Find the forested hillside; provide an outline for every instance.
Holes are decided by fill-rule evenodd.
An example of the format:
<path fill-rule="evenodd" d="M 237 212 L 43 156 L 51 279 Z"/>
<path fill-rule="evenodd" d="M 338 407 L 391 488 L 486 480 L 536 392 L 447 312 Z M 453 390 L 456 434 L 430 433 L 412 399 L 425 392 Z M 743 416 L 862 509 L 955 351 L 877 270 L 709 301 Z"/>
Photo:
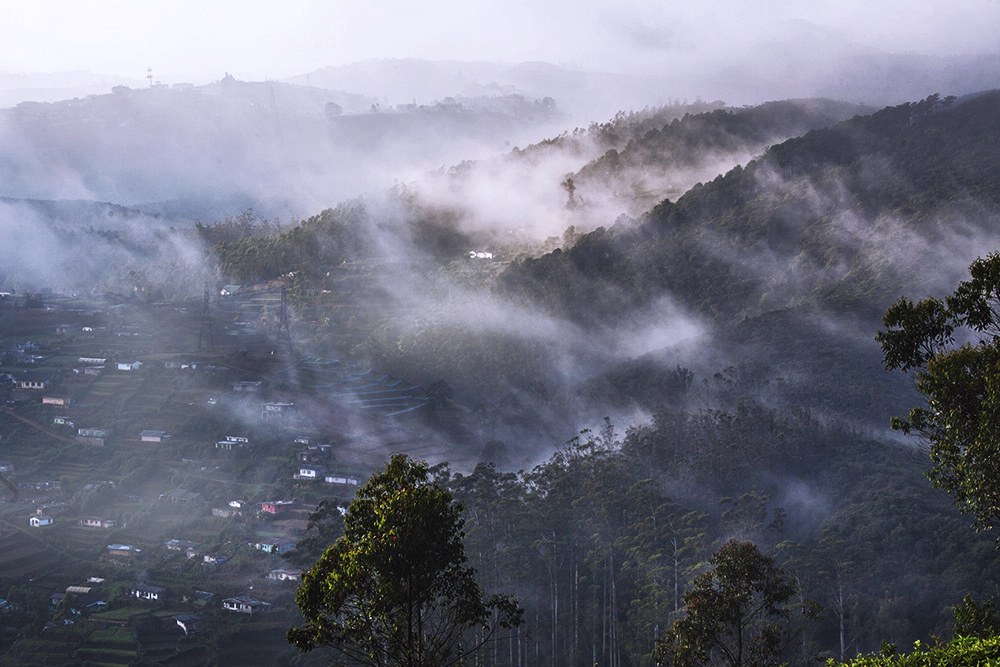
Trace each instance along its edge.
<path fill-rule="evenodd" d="M 99 533 L 60 518 L 48 534 L 27 526 L 26 503 L 9 503 L 2 528 L 18 538 L 4 560 L 18 571 L 0 578 L 10 606 L 2 661 L 85 654 L 107 638 L 87 627 L 42 629 L 73 614 L 69 602 L 51 610 L 41 598 L 97 574 L 111 581 L 107 618 L 133 624 L 121 631 L 122 661 L 158 655 L 230 656 L 265 645 L 278 663 L 301 660 L 274 638 L 300 620 L 282 565 L 308 568 L 343 531 L 343 513 L 360 481 L 394 451 L 429 460 L 433 477 L 463 504 L 465 548 L 486 593 L 510 593 L 524 606 L 525 628 L 483 658 L 491 665 L 646 666 L 729 540 L 749 540 L 795 584 L 788 613 L 820 606 L 781 657 L 800 665 L 953 634 L 953 609 L 968 593 L 980 601 L 1000 591 L 993 535 L 979 534 L 925 478 L 926 456 L 917 444 L 889 437 L 888 420 L 920 400 L 905 376 L 886 373 L 875 335 L 886 308 L 903 294 L 943 294 L 964 277 L 971 261 L 996 247 L 1000 218 L 1000 92 L 959 99 L 933 97 L 867 114 L 859 107 L 828 101 L 789 101 L 736 109 L 701 102 L 636 111 L 483 161 L 468 161 L 287 223 L 248 211 L 185 228 L 121 206 L 5 199 L 0 212 L 19 222 L 18 249 L 0 248 L 4 327 L 3 443 L 17 491 L 109 525 Z M 131 591 L 141 578 L 173 586 L 173 600 L 156 609 L 204 613 L 207 631 L 177 641 Z M 245 594 L 248 579 L 273 608 L 235 624 L 220 600 Z M 36 370 L 49 373 L 53 394 L 46 403 L 14 382 Z M 21 288 L 52 280 L 66 295 Z M 108 541 L 129 549 L 126 555 L 105 553 Z M 219 594 L 211 605 L 194 598 L 209 589 Z M 66 541 L 48 560 L 35 557 Z"/>

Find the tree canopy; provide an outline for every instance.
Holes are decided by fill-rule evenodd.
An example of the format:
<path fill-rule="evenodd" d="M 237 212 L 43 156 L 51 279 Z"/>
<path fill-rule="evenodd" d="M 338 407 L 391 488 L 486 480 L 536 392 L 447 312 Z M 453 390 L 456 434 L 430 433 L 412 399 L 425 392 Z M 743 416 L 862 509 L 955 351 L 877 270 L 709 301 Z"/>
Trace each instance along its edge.
<path fill-rule="evenodd" d="M 790 578 L 751 542 L 730 540 L 709 560 L 713 568 L 696 578 L 693 586 L 684 596 L 687 616 L 676 621 L 662 639 L 658 639 L 654 657 L 658 664 L 673 667 L 694 667 L 700 665 L 727 665 L 731 667 L 778 664 L 796 630 L 790 602 L 798 590 L 796 583 Z"/>
<path fill-rule="evenodd" d="M 882 348 L 887 369 L 914 370 L 916 388 L 927 398 L 927 406 L 911 408 L 907 417 L 893 419 L 892 427 L 905 433 L 915 433 L 926 439 L 933 467 L 926 473 L 934 485 L 949 492 L 962 512 L 972 514 L 982 530 L 995 527 L 1000 521 L 1000 371 L 1000 253 L 976 260 L 970 267 L 971 280 L 961 282 L 953 294 L 943 299 L 930 298 L 914 303 L 903 297 L 890 307 L 883 318 L 884 329 L 875 336 Z"/>
<path fill-rule="evenodd" d="M 288 640 L 304 652 L 322 646 L 335 648 L 343 657 L 358 664 L 427 667 L 457 664 L 495 637 L 498 631 L 514 629 L 522 623 L 522 611 L 511 597 L 497 594 L 487 597 L 476 582 L 474 570 L 466 564 L 461 506 L 453 500 L 451 492 L 432 481 L 427 464 L 395 453 L 382 473 L 376 474 L 358 492 L 345 517 L 344 533 L 305 575 L 295 598 L 306 623 L 288 631 Z"/>

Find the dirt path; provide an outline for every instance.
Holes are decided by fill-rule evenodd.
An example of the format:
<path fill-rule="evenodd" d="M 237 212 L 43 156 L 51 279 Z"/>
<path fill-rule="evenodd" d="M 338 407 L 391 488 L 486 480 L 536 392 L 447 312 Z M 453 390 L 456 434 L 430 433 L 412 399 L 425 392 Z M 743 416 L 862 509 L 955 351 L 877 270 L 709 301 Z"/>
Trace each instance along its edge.
<path fill-rule="evenodd" d="M 15 418 L 57 439 L 71 443 L 77 443 L 76 439 L 58 433 L 35 420 L 19 414 L 13 408 L 7 407 L 1 407 L 0 411 L 10 415 Z"/>

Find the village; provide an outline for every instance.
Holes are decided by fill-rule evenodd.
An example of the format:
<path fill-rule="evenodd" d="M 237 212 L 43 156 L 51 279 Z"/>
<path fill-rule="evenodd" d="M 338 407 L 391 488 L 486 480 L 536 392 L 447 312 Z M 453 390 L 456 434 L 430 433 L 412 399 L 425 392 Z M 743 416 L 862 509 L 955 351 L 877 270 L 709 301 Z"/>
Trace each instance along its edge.
<path fill-rule="evenodd" d="M 333 359 L 313 357 L 282 348 L 281 332 L 262 332 L 250 315 L 254 299 L 279 303 L 280 292 L 245 294 L 230 285 L 209 305 L 209 299 L 170 304 L 91 299 L 53 294 L 20 296 L 8 291 L 0 302 L 0 591 L 0 644 L 7 660 L 43 663 L 56 654 L 112 664 L 129 664 L 137 660 L 204 660 L 208 652 L 225 651 L 235 661 L 250 635 L 273 651 L 289 650 L 280 636 L 298 618 L 293 596 L 303 570 L 318 554 L 296 553 L 297 544 L 310 533 L 310 517 L 322 503 L 344 510 L 359 486 L 381 465 L 386 441 L 401 450 L 420 446 L 405 426 L 407 415 L 419 412 L 429 399 L 421 387 Z"/>

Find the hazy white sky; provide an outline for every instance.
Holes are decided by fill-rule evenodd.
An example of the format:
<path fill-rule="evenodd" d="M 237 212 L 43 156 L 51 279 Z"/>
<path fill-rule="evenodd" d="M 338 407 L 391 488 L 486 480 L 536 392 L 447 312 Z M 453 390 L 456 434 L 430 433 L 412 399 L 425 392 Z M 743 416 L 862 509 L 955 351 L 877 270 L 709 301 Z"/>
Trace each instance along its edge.
<path fill-rule="evenodd" d="M 613 3 L 591 0 L 374 0 L 0 0 L 0 71 L 19 73 L 82 70 L 143 78 L 148 67 L 167 84 L 181 76 L 217 79 L 224 72 L 274 78 L 367 59 L 406 57 L 514 62 L 539 60 L 591 69 L 646 71 L 728 58 L 769 43 L 790 40 L 804 50 L 840 42 L 889 51 L 946 54 L 997 51 L 1000 34 L 1000 0 L 684 0 L 623 0 Z"/>

